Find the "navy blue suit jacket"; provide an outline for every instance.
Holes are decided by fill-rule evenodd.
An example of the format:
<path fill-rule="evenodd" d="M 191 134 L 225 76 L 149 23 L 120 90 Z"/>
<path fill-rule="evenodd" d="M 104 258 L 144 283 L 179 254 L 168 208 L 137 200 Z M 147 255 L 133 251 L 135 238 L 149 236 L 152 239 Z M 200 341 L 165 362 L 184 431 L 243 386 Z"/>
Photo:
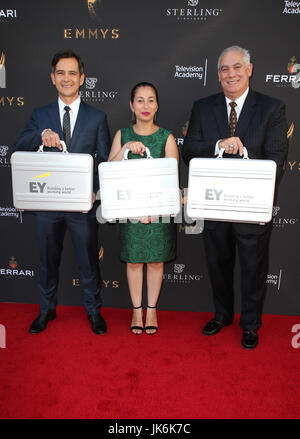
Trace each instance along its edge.
<path fill-rule="evenodd" d="M 95 161 L 94 191 L 98 191 L 99 185 L 97 174 L 97 170 L 99 162 L 107 161 L 111 145 L 110 136 L 105 113 L 81 101 L 69 148 L 68 151 L 72 153 L 86 153 L 92 155 Z M 25 128 L 14 145 L 14 151 L 36 151 L 38 147 L 42 144 L 41 134 L 44 129 L 49 128 L 58 133 L 61 140 L 63 140 L 63 136 L 59 113 L 58 101 L 53 103 L 33 110 L 32 114 Z M 57 150 L 52 148 L 50 149 L 53 151 Z"/>
<path fill-rule="evenodd" d="M 236 128 L 235 136 L 240 138 L 249 153 L 249 158 L 256 159 L 264 159 L 275 160 L 280 175 L 287 156 L 287 124 L 285 114 L 285 104 L 279 100 L 254 91 L 250 89 L 241 112 Z M 183 159 L 187 165 L 192 157 L 214 157 L 215 151 L 215 145 L 218 140 L 229 137 L 229 128 L 225 97 L 223 93 L 219 93 L 199 100 L 194 103 L 188 129 L 183 148 Z"/>
<path fill-rule="evenodd" d="M 287 125 L 285 113 L 285 105 L 282 101 L 254 91 L 250 89 L 239 117 L 234 136 L 239 137 L 246 148 L 247 148 L 250 159 L 265 159 L 274 160 L 277 165 L 277 172 L 276 185 L 277 187 L 283 172 L 283 166 L 286 159 L 288 150 L 287 143 Z M 215 153 L 215 145 L 218 140 L 229 137 L 229 128 L 225 97 L 223 92 L 199 100 L 194 103 L 190 119 L 188 131 L 184 142 L 182 154 L 184 162 L 188 165 L 190 160 L 195 157 L 214 157 Z M 247 229 L 247 224 L 243 228 Z"/>

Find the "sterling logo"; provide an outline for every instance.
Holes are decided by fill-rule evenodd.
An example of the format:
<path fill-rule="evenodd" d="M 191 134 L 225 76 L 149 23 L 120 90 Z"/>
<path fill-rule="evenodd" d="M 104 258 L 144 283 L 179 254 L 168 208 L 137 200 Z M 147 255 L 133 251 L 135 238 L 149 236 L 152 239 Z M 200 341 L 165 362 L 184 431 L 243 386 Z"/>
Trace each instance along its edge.
<path fill-rule="evenodd" d="M 85 84 L 85 89 L 79 91 L 80 96 L 84 101 L 89 102 L 103 102 L 106 100 L 113 100 L 117 97 L 118 91 L 114 90 L 108 90 L 95 88 L 98 83 L 98 78 L 96 77 L 86 77 Z"/>
<path fill-rule="evenodd" d="M 0 148 L 0 167 L 9 167 L 10 165 L 10 161 L 6 158 L 9 147 L 5 145 L 1 145 Z"/>
<path fill-rule="evenodd" d="M 201 281 L 203 278 L 203 274 L 186 273 L 186 265 L 184 264 L 176 264 L 178 263 L 174 264 L 174 272 L 172 273 L 164 273 L 163 277 L 164 281 L 168 283 L 189 284 L 195 282 Z"/>
<path fill-rule="evenodd" d="M 0 59 L 0 88 L 6 88 L 6 76 L 5 59 L 5 54 L 2 52 Z"/>
<path fill-rule="evenodd" d="M 290 226 L 294 225 L 298 222 L 298 218 L 292 217 L 279 217 L 278 214 L 280 211 L 280 207 L 278 206 L 274 206 L 273 209 L 273 226 L 274 226 L 279 229 L 283 229 L 286 226 Z"/>
<path fill-rule="evenodd" d="M 166 8 L 166 16 L 175 18 L 178 22 L 193 22 L 197 21 L 200 22 L 204 22 L 209 19 L 218 17 L 222 13 L 222 9 L 216 8 L 197 8 L 198 4 L 199 4 L 199 0 L 187 0 L 186 2 L 187 8 L 181 7 L 183 8 Z"/>
<path fill-rule="evenodd" d="M 98 83 L 98 78 L 86 78 L 85 83 L 86 84 L 86 88 L 91 90 L 95 88 L 97 81 Z"/>

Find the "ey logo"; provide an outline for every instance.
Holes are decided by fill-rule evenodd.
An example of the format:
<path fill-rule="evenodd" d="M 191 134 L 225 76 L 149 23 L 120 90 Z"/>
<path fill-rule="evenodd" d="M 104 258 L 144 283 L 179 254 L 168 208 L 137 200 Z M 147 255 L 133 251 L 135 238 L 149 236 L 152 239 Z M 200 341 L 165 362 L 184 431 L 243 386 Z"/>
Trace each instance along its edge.
<path fill-rule="evenodd" d="M 0 324 L 0 348 L 6 348 L 6 329 L 4 325 Z"/>
<path fill-rule="evenodd" d="M 221 194 L 223 193 L 223 190 L 210 189 L 206 189 L 205 192 L 205 200 L 218 201 L 220 201 Z"/>
<path fill-rule="evenodd" d="M 117 193 L 117 199 L 120 200 L 131 200 L 132 198 L 133 190 L 118 190 Z"/>
<path fill-rule="evenodd" d="M 30 181 L 29 184 L 29 191 L 32 193 L 44 193 L 44 190 L 46 186 L 46 183 L 43 183 Z M 50 176 L 50 172 L 48 172 L 32 178 L 35 179 L 42 178 Z"/>

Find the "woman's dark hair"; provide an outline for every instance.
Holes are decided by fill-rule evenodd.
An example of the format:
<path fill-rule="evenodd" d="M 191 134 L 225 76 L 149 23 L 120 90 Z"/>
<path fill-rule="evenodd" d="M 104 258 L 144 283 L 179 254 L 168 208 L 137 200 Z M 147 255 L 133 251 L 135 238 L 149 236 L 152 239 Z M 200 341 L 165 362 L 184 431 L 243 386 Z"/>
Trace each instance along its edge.
<path fill-rule="evenodd" d="M 133 102 L 135 96 L 138 89 L 138 88 L 143 87 L 150 87 L 154 90 L 156 98 L 157 104 L 159 104 L 159 102 L 158 93 L 156 88 L 153 84 L 146 82 L 143 82 L 136 84 L 133 88 L 131 92 L 131 102 Z"/>
<path fill-rule="evenodd" d="M 52 60 L 51 67 L 52 65 L 52 71 L 54 74 L 57 63 L 62 59 L 67 58 L 74 58 L 77 60 L 80 74 L 80 76 L 83 72 L 84 65 L 82 59 L 75 53 L 70 49 L 67 50 L 64 50 L 59 52 L 55 54 Z"/>

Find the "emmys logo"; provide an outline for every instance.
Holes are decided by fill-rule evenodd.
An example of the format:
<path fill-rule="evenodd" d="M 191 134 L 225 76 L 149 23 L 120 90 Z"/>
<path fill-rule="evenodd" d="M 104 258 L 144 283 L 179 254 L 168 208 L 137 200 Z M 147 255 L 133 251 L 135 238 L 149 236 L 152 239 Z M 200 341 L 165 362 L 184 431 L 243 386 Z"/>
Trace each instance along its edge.
<path fill-rule="evenodd" d="M 97 10 L 100 6 L 101 2 L 101 0 L 86 0 L 86 1 L 88 8 L 89 13 L 92 17 L 96 17 L 97 15 Z"/>
<path fill-rule="evenodd" d="M 2 52 L 0 59 L 0 88 L 6 88 L 6 76 L 5 59 L 5 54 Z"/>
<path fill-rule="evenodd" d="M 98 258 L 100 262 L 102 262 L 104 257 L 104 249 L 102 245 L 99 251 Z"/>

